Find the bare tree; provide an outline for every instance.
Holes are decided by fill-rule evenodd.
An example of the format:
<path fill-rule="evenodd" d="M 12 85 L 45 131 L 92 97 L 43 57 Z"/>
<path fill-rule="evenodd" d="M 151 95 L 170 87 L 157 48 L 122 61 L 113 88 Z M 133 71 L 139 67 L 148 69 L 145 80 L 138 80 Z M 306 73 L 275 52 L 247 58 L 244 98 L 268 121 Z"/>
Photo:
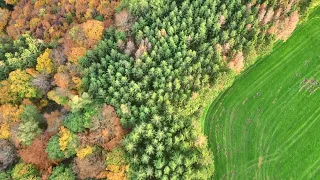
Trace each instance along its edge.
<path fill-rule="evenodd" d="M 0 139 L 0 171 L 4 171 L 5 170 L 16 162 L 17 158 L 17 153 L 15 148 L 9 141 L 2 139 Z"/>

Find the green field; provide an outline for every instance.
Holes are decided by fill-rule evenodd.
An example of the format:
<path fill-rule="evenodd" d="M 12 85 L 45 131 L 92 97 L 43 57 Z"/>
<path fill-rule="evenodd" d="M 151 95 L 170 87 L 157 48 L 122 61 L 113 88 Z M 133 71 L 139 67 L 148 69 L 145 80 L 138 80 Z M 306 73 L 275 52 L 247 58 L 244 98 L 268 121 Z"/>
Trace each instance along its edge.
<path fill-rule="evenodd" d="M 215 179 L 320 179 L 320 90 L 319 86 L 320 80 L 320 12 L 318 8 L 310 19 L 299 26 L 291 37 L 284 43 L 277 44 L 271 54 L 260 60 L 246 71 L 235 81 L 234 85 L 222 94 L 211 104 L 205 117 L 204 128 L 205 133 L 208 137 L 209 145 L 215 155 Z"/>

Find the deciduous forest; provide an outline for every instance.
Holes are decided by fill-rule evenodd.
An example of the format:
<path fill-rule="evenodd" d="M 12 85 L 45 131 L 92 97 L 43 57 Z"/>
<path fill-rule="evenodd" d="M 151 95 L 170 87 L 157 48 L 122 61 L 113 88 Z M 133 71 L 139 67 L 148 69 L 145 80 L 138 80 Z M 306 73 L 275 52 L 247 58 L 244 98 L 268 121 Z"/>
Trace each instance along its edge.
<path fill-rule="evenodd" d="M 173 180 L 192 179 L 210 179 L 215 177 L 215 155 L 208 145 L 208 138 L 202 129 L 201 118 L 206 106 L 238 77 L 246 69 L 256 62 L 257 57 L 269 53 L 277 42 L 286 41 L 294 31 L 299 22 L 304 21 L 317 1 L 301 0 L 122 0 L 0 0 L 0 179 L 27 180 L 35 179 L 50 180 L 98 179 L 117 180 L 132 179 L 136 180 L 151 179 Z"/>

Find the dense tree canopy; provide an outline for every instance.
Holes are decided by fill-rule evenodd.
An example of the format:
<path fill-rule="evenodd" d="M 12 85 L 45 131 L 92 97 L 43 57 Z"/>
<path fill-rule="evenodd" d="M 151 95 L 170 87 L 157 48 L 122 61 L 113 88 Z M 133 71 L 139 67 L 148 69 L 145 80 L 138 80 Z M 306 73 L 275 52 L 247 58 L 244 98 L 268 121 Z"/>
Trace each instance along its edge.
<path fill-rule="evenodd" d="M 23 112 L 20 116 L 21 122 L 19 126 L 19 131 L 18 136 L 20 140 L 23 144 L 30 145 L 32 144 L 34 138 L 41 133 L 41 128 L 40 130 L 39 126 L 42 120 L 42 117 L 35 106 L 27 105 L 26 107 L 25 105 Z"/>
<path fill-rule="evenodd" d="M 0 169 L 0 179 L 54 179 L 84 179 L 88 178 L 127 179 L 208 179 L 214 172 L 213 154 L 208 150 L 206 138 L 200 131 L 199 117 L 190 112 L 201 112 L 201 105 L 186 106 L 205 88 L 210 89 L 223 74 L 238 74 L 251 63 L 249 59 L 272 46 L 276 39 L 286 40 L 295 28 L 299 20 L 300 3 L 293 0 L 227 0 L 186 0 L 182 1 L 170 0 L 78 0 L 48 0 L 44 1 L 20 0 L 0 0 L 0 138 L 12 143 L 18 151 L 22 161 L 15 165 L 15 148 L 2 150 L 10 152 L 2 158 L 9 160 Z"/>
<path fill-rule="evenodd" d="M 20 36 L 17 40 L 13 41 L 9 40 L 11 39 L 4 38 L 0 38 L 0 80 L 7 78 L 8 74 L 12 71 L 16 69 L 24 69 L 28 68 L 33 67 L 35 66 L 37 62 L 37 58 L 42 52 L 44 47 L 42 43 L 38 40 L 33 38 L 28 34 L 27 34 Z"/>
<path fill-rule="evenodd" d="M 130 13 L 137 16 L 137 21 L 132 24 L 130 32 L 124 31 L 120 22 L 116 29 L 110 27 L 105 33 L 104 38 L 93 51 L 89 50 L 86 56 L 78 60 L 84 68 L 85 75 L 83 79 L 83 84 L 85 88 L 95 99 L 115 106 L 124 126 L 134 128 L 124 141 L 125 148 L 130 156 L 133 179 L 159 178 L 182 179 L 190 178 L 207 179 L 213 172 L 212 158 L 205 146 L 199 146 L 200 132 L 195 130 L 195 122 L 187 117 L 178 117 L 174 112 L 177 104 L 183 105 L 196 92 L 206 85 L 213 84 L 220 73 L 226 71 L 226 65 L 238 73 L 244 68 L 244 56 L 269 46 L 275 41 L 275 34 L 267 32 L 276 20 L 280 23 L 283 17 L 291 14 L 296 8 L 298 4 L 293 4 L 293 1 L 280 3 L 276 1 L 262 2 L 249 2 L 234 1 L 228 2 L 211 0 L 179 1 L 168 0 L 162 1 L 140 1 L 128 0 L 123 2 L 125 7 L 129 7 Z M 125 10 L 119 13 L 123 15 L 129 12 Z M 275 8 L 277 13 L 272 12 Z"/>
<path fill-rule="evenodd" d="M 49 180 L 66 180 L 64 179 L 71 180 L 75 180 L 76 178 L 71 168 L 67 166 L 61 165 L 59 166 L 58 166 L 54 168 L 52 173 L 50 177 L 49 176 Z"/>

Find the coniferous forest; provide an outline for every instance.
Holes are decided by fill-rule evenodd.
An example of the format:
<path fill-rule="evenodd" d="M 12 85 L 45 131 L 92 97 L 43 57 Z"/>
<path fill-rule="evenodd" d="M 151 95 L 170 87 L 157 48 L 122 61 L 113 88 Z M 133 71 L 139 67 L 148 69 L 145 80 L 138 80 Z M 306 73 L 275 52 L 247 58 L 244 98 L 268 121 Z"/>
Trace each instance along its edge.
<path fill-rule="evenodd" d="M 207 138 L 201 129 L 201 116 L 207 103 L 213 100 L 204 98 L 209 94 L 219 95 L 215 88 L 223 89 L 248 67 L 255 63 L 257 57 L 270 52 L 276 42 L 287 40 L 300 22 L 307 16 L 309 8 L 315 1 L 303 0 L 130 0 L 0 0 L 0 179 L 26 180 L 33 179 L 65 180 L 82 179 L 134 180 L 151 179 L 175 180 L 190 179 L 212 179 L 215 173 L 215 154 L 209 149 Z"/>

